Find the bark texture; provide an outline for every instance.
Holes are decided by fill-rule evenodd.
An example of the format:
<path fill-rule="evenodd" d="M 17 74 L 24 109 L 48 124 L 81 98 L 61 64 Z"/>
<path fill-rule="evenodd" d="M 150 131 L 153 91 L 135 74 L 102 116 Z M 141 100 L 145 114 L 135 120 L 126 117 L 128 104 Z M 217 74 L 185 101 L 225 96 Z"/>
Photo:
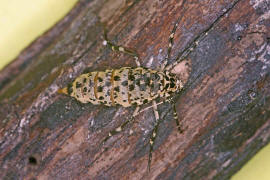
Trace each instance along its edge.
<path fill-rule="evenodd" d="M 79 2 L 76 6 L 65 18 L 23 51 L 19 57 L 0 72 L 0 179 L 7 179 L 80 179 L 227 179 L 240 169 L 255 153 L 269 142 L 270 137 L 270 5 L 268 0 L 222 0 L 200 1 L 176 0 L 91 0 Z M 75 78 L 87 68 L 91 70 L 102 70 L 127 66 L 136 66 L 133 57 L 113 52 L 102 45 L 104 25 L 108 30 L 109 38 L 114 42 L 135 50 L 140 56 L 142 65 L 157 69 L 167 54 L 168 39 L 174 24 L 179 20 L 179 25 L 176 31 L 170 64 L 194 45 L 194 49 L 186 59 L 191 62 L 191 71 L 188 78 L 186 90 L 176 96 L 177 112 L 185 130 L 182 134 L 178 133 L 173 117 L 172 106 L 167 102 L 158 107 L 162 119 L 155 144 L 150 173 L 147 169 L 149 142 L 149 135 L 155 121 L 153 111 L 149 110 L 142 113 L 126 129 L 102 145 L 101 141 L 112 130 L 132 116 L 133 108 L 95 106 L 91 104 L 82 104 L 67 96 L 57 94 L 57 90 Z"/>

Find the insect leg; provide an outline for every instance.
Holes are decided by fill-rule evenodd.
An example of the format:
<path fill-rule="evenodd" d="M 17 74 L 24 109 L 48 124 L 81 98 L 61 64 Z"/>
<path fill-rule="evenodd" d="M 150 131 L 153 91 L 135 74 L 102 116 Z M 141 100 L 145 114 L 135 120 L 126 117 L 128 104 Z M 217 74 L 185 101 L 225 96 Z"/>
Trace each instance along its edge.
<path fill-rule="evenodd" d="M 118 127 L 115 129 L 109 132 L 108 136 L 103 140 L 103 144 L 111 137 L 114 135 L 118 134 L 119 132 L 123 131 L 123 130 L 126 126 L 127 124 L 133 121 L 135 116 L 138 114 L 140 108 L 139 106 L 137 107 L 136 108 L 133 114 L 132 118 L 127 120 Z"/>
<path fill-rule="evenodd" d="M 172 47 L 174 42 L 173 43 L 175 32 L 178 26 L 178 22 L 176 22 L 171 33 L 169 37 L 169 42 L 167 52 L 167 56 L 166 56 L 164 61 L 161 66 L 161 70 L 165 70 L 164 69 L 167 65 L 168 64 L 168 60 L 170 59 Z"/>
<path fill-rule="evenodd" d="M 133 58 L 134 56 L 135 61 L 137 66 L 139 67 L 141 66 L 139 61 L 139 57 L 137 53 L 131 50 L 126 48 L 127 47 L 124 47 L 114 44 L 108 40 L 107 36 L 107 32 L 108 31 L 104 30 L 104 38 L 103 45 L 108 46 L 114 51 L 123 52 L 123 53 L 131 55 Z"/>
<path fill-rule="evenodd" d="M 154 129 L 152 131 L 149 143 L 150 145 L 149 153 L 148 162 L 148 171 L 150 171 L 151 162 L 152 158 L 152 154 L 154 145 L 154 141 L 155 141 L 158 129 L 159 124 L 160 122 L 159 115 L 157 109 L 157 105 L 155 100 L 152 101 L 153 104 L 153 108 L 156 121 L 155 124 Z"/>
<path fill-rule="evenodd" d="M 173 109 L 174 113 L 173 113 L 175 121 L 176 121 L 177 128 L 180 134 L 183 133 L 182 124 L 181 125 L 178 119 L 178 115 L 177 115 L 175 103 L 173 103 Z"/>
<path fill-rule="evenodd" d="M 165 70 L 168 70 L 169 71 L 178 64 L 187 58 L 190 54 L 199 44 L 208 34 L 209 32 L 213 27 L 214 26 L 211 26 L 196 37 L 195 38 L 192 42 L 190 42 L 184 50 L 177 55 L 176 60 L 173 64 L 170 64 L 165 66 Z"/>
<path fill-rule="evenodd" d="M 133 117 L 137 116 L 139 112 L 140 108 L 139 105 L 138 108 L 137 106 L 133 113 Z"/>
<path fill-rule="evenodd" d="M 133 116 L 136 116 L 141 113 L 151 108 L 153 108 L 153 104 L 149 106 L 137 112 L 138 113 Z M 158 103 L 155 104 L 158 105 L 165 103 L 167 101 L 162 101 Z"/>

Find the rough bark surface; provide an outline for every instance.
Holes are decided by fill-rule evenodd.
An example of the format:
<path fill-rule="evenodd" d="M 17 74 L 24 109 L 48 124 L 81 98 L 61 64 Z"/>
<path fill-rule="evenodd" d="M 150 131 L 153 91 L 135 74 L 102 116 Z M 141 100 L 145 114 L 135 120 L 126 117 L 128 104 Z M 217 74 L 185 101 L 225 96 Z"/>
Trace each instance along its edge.
<path fill-rule="evenodd" d="M 227 179 L 240 169 L 255 153 L 269 142 L 270 137 L 270 5 L 268 0 L 213 0 L 209 1 L 165 0 L 94 0 L 79 2 L 76 6 L 63 20 L 37 40 L 0 73 L 0 179 L 67 179 L 219 179 Z M 91 104 L 82 104 L 67 96 L 57 94 L 57 90 L 71 81 L 87 68 L 91 70 L 102 70 L 127 66 L 135 66 L 134 60 L 129 56 L 113 52 L 102 45 L 104 24 L 108 30 L 110 40 L 135 50 L 140 54 L 142 66 L 150 65 L 153 69 L 157 69 L 167 54 L 168 38 L 175 22 L 180 23 L 177 29 L 170 63 L 172 63 L 197 41 L 197 45 L 187 58 L 191 61 L 191 72 L 188 79 L 186 91 L 176 95 L 177 111 L 185 130 L 182 134 L 178 133 L 173 119 L 171 105 L 167 102 L 158 107 L 162 119 L 155 144 L 150 173 L 147 169 L 149 145 L 149 134 L 155 121 L 153 111 L 149 110 L 142 113 L 126 129 L 102 145 L 101 141 L 112 130 L 131 117 L 134 108 L 95 106 Z M 154 62 L 148 63 L 152 57 Z"/>

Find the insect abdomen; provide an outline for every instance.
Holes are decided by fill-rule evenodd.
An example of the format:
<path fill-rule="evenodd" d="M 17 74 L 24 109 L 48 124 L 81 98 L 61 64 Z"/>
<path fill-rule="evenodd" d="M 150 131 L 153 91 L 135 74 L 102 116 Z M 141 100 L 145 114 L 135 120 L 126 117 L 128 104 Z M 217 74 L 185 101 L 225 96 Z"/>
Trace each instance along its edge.
<path fill-rule="evenodd" d="M 79 101 L 83 103 L 103 104 L 108 106 L 121 105 L 125 107 L 128 107 L 132 105 L 139 105 L 144 104 L 151 101 L 159 96 L 163 90 L 165 78 L 166 75 L 162 72 L 157 71 L 140 67 L 136 68 L 126 67 L 121 68 L 103 71 L 96 71 L 80 75 L 67 87 L 61 90 L 60 91 L 74 97 Z"/>

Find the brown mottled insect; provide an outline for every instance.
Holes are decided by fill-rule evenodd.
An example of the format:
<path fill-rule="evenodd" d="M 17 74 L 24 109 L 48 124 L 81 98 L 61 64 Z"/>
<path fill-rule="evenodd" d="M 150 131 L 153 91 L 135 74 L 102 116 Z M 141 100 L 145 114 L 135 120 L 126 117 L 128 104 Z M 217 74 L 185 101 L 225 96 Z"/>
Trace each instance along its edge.
<path fill-rule="evenodd" d="M 133 105 L 140 105 L 145 104 L 157 98 L 158 97 L 165 98 L 169 97 L 175 92 L 183 87 L 182 82 L 175 75 L 170 73 L 167 71 L 158 71 L 145 68 L 141 67 L 134 68 L 128 67 L 123 67 L 119 69 L 112 69 L 104 71 L 96 71 L 80 75 L 67 87 L 61 90 L 65 93 L 75 98 L 82 103 L 103 104 L 107 106 L 111 106 L 120 105 L 126 107 Z"/>
<path fill-rule="evenodd" d="M 157 109 L 157 104 L 155 100 L 158 98 L 164 99 L 164 101 L 169 100 L 173 93 L 180 91 L 183 87 L 183 81 L 174 74 L 169 73 L 173 66 L 181 61 L 180 59 L 172 65 L 167 65 L 173 43 L 174 34 L 179 23 L 176 23 L 169 38 L 168 54 L 160 70 L 154 70 L 142 67 L 140 65 L 139 59 L 137 54 L 123 47 L 115 45 L 108 40 L 105 32 L 105 40 L 103 44 L 108 46 L 115 51 L 120 51 L 132 55 L 135 59 L 138 68 L 127 67 L 123 67 L 119 69 L 111 69 L 103 71 L 98 71 L 82 74 L 66 87 L 58 91 L 61 93 L 68 94 L 83 103 L 102 104 L 109 106 L 121 105 L 122 106 L 127 107 L 135 105 L 137 110 L 133 113 L 133 117 L 139 113 L 139 106 L 147 103 L 152 102 L 156 121 L 155 127 L 153 128 L 150 140 L 150 146 L 148 164 L 148 168 L 150 169 L 153 147 L 157 132 L 159 121 L 159 115 Z M 121 126 L 110 132 L 108 136 L 104 140 L 104 142 L 113 135 L 121 131 L 130 120 L 126 120 Z M 182 132 L 177 115 L 174 104 L 174 118 L 177 124 L 179 132 Z"/>

